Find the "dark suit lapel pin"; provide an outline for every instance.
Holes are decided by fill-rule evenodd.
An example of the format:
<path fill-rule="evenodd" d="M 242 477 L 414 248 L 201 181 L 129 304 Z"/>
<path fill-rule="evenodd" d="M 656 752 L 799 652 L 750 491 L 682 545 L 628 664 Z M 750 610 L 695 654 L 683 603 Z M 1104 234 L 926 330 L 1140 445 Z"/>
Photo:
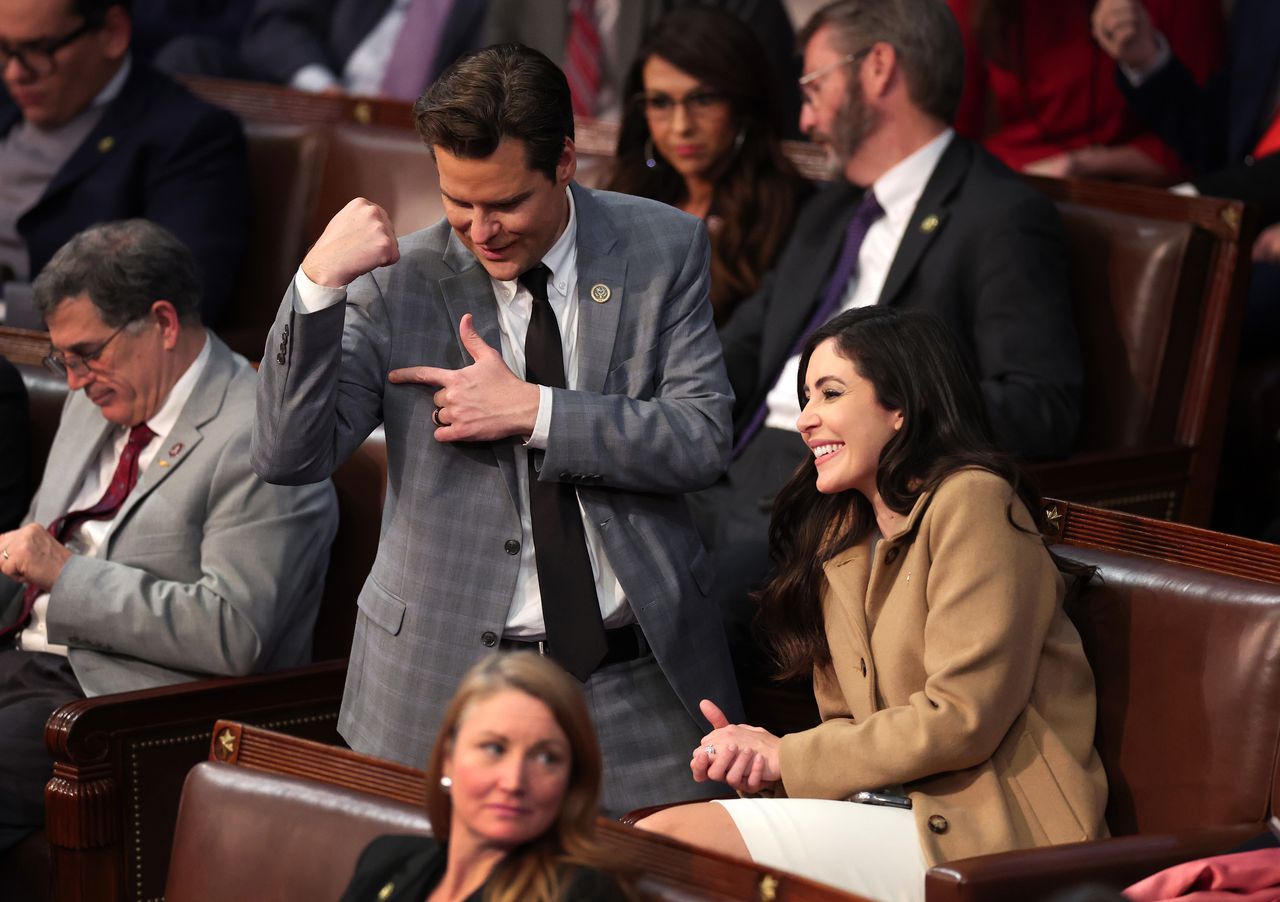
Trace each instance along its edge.
<path fill-rule="evenodd" d="M 179 442 L 172 445 L 168 452 L 170 458 L 175 457 L 181 453 L 184 447 L 183 443 Z"/>
<path fill-rule="evenodd" d="M 928 214 L 921 222 L 919 227 L 922 234 L 929 235 L 936 231 L 940 224 L 940 218 L 935 214 Z"/>
<path fill-rule="evenodd" d="M 590 289 L 590 296 L 593 301 L 598 304 L 604 304 L 611 298 L 611 291 L 609 287 L 602 283 L 597 283 Z"/>
<path fill-rule="evenodd" d="M 103 137 L 98 141 L 97 148 L 99 152 L 105 154 L 112 150 L 115 145 L 115 141 L 114 137 L 108 135 Z"/>

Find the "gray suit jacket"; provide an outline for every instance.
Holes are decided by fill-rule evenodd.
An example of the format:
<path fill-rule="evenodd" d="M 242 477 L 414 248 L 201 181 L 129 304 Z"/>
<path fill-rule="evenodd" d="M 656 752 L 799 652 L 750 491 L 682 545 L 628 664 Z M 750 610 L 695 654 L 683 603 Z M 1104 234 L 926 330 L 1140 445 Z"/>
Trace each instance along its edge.
<path fill-rule="evenodd" d="M 210 333 L 211 355 L 206 369 L 156 456 L 124 503 L 99 557 L 72 555 L 52 589 L 48 609 L 49 641 L 70 646 L 69 659 L 81 687 L 90 696 L 180 682 L 204 675 L 240 675 L 307 663 L 329 550 L 337 525 L 336 497 L 330 483 L 300 488 L 267 485 L 250 469 L 248 456 L 254 405 L 254 374 L 247 362 Z M 68 398 L 28 520 L 47 525 L 65 512 L 113 428 L 82 392 Z M 5 624 L 15 618 L 23 588 L 0 576 Z"/>
<path fill-rule="evenodd" d="M 497 309 L 489 276 L 443 221 L 400 240 L 401 261 L 354 281 L 342 306 L 307 315 L 294 314 L 292 287 L 279 312 L 259 375 L 259 411 L 253 442 L 253 466 L 270 481 L 302 483 L 326 478 L 380 422 L 385 425 L 390 479 L 377 558 L 362 592 L 339 730 L 361 752 L 419 764 L 461 674 L 501 636 L 514 591 L 519 559 L 506 546 L 522 540 L 513 441 L 441 443 L 434 440 L 432 389 L 387 382 L 390 369 L 418 364 L 458 369 L 470 362 L 458 338 L 458 322 L 469 311 L 488 345 L 501 347 Z M 607 554 L 659 664 L 694 719 L 700 697 L 732 700 L 726 712 L 735 721 L 742 712 L 718 613 L 707 601 L 712 574 L 682 495 L 715 481 L 729 456 L 731 399 L 708 301 L 708 244 L 702 223 L 658 202 L 574 187 L 577 224 L 579 390 L 556 389 L 541 478 L 575 483 L 586 514 L 600 527 Z M 597 283 L 609 287 L 609 300 L 595 304 L 588 295 Z"/>

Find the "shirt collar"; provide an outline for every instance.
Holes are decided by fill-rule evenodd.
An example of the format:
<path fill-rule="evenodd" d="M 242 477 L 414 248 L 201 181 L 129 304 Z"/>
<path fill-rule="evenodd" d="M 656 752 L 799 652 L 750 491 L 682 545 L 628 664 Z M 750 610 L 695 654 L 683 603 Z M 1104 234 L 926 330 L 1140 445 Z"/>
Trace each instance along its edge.
<path fill-rule="evenodd" d="M 211 343 L 206 333 L 201 351 L 174 385 L 158 411 L 146 421 L 147 426 L 158 436 L 166 436 L 172 431 L 182 410 L 198 383 L 211 355 Z"/>
<path fill-rule="evenodd" d="M 546 265 L 550 271 L 549 283 L 559 282 L 558 276 L 563 275 L 565 271 L 572 267 L 576 258 L 576 209 L 572 191 L 566 188 L 565 192 L 568 198 L 569 215 L 564 231 L 540 262 Z M 501 299 L 509 300 L 514 299 L 518 280 L 498 280 L 490 278 L 496 289 L 495 296 Z"/>
<path fill-rule="evenodd" d="M 886 171 L 871 186 L 888 222 L 895 223 L 904 222 L 909 218 L 937 164 L 954 135 L 954 129 L 946 128 L 940 134 Z"/>
<path fill-rule="evenodd" d="M 126 54 L 120 67 L 117 71 L 90 103 L 93 108 L 105 106 L 115 100 L 122 90 L 132 66 L 131 55 Z"/>

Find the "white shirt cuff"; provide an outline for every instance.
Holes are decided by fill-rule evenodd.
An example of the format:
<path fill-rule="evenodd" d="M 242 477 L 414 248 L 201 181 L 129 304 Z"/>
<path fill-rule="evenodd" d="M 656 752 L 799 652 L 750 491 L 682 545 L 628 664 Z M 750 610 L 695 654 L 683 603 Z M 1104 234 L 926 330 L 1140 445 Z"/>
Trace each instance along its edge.
<path fill-rule="evenodd" d="M 315 284 L 299 266 L 294 281 L 295 292 L 294 313 L 305 314 L 319 312 L 344 301 L 347 294 L 346 286 L 337 288 Z"/>
<path fill-rule="evenodd" d="M 1122 63 L 1118 63 L 1120 69 L 1133 88 L 1139 87 L 1151 77 L 1163 69 L 1170 61 L 1172 56 L 1169 44 L 1163 34 L 1158 31 L 1154 33 L 1157 46 L 1157 55 L 1152 65 L 1142 70 L 1135 69 Z"/>
<path fill-rule="evenodd" d="M 549 439 L 549 432 L 553 402 L 553 393 L 551 387 L 539 385 L 539 408 L 533 432 L 525 442 L 526 447 L 542 450 L 546 449 Z"/>
<path fill-rule="evenodd" d="M 1170 193 L 1190 197 L 1197 197 L 1201 194 L 1193 183 L 1185 182 L 1173 186 L 1168 189 Z"/>
<path fill-rule="evenodd" d="M 325 66 L 313 63 L 306 65 L 299 69 L 290 77 L 289 86 L 298 90 L 315 93 L 321 92 L 333 86 L 340 84 L 339 79 Z"/>

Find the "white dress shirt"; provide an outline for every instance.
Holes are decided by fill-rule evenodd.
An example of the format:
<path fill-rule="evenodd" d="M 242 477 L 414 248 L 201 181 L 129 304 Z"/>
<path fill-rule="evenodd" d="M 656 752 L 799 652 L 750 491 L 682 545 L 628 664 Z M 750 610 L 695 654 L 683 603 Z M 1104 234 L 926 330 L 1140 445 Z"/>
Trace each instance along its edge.
<path fill-rule="evenodd" d="M 202 349 L 192 363 L 176 382 L 158 411 L 144 422 L 156 434 L 141 451 L 138 460 L 138 480 L 159 453 L 204 370 L 211 353 L 209 340 L 206 336 Z M 69 504 L 67 512 L 85 510 L 96 504 L 105 493 L 127 444 L 130 428 L 117 425 L 114 436 L 104 442 L 99 452 L 97 464 L 86 471 L 79 489 Z M 34 602 L 30 622 L 18 637 L 19 647 L 24 651 L 67 655 L 67 646 L 50 644 L 47 638 L 47 612 L 50 595 L 46 592 L 39 595 Z M 67 536 L 63 543 L 74 553 L 96 558 L 104 547 L 115 523 L 114 518 L 85 521 Z"/>
<path fill-rule="evenodd" d="M 553 389 L 539 385 L 540 403 L 534 430 L 525 443 L 513 441 L 519 493 L 522 540 L 516 585 L 503 634 L 524 639 L 540 639 L 546 636 L 537 575 L 529 500 L 527 450 L 547 448 L 553 403 Z M 579 361 L 577 350 L 578 282 L 576 259 L 576 213 L 572 193 L 566 190 L 569 202 L 569 217 L 565 230 L 541 261 L 549 268 L 548 297 L 560 330 L 567 386 L 577 388 Z M 490 278 L 496 302 L 503 360 L 516 376 L 524 379 L 525 367 L 524 343 L 533 304 L 531 293 L 516 280 L 502 281 Z M 605 551 L 602 536 L 593 521 L 582 512 L 597 597 L 606 629 L 632 623 L 635 619 Z M 304 315 L 328 308 L 345 300 L 347 289 L 316 285 L 300 268 L 295 277 L 295 312 Z"/>
<path fill-rule="evenodd" d="M 898 248 L 924 189 L 954 134 L 949 128 L 885 172 L 870 186 L 884 212 L 869 228 L 859 251 L 857 273 L 851 277 L 839 311 L 873 305 L 878 302 Z M 796 423 L 801 411 L 796 390 L 800 357 L 797 353 L 788 360 L 767 397 L 768 411 L 764 427 L 798 431 Z"/>

